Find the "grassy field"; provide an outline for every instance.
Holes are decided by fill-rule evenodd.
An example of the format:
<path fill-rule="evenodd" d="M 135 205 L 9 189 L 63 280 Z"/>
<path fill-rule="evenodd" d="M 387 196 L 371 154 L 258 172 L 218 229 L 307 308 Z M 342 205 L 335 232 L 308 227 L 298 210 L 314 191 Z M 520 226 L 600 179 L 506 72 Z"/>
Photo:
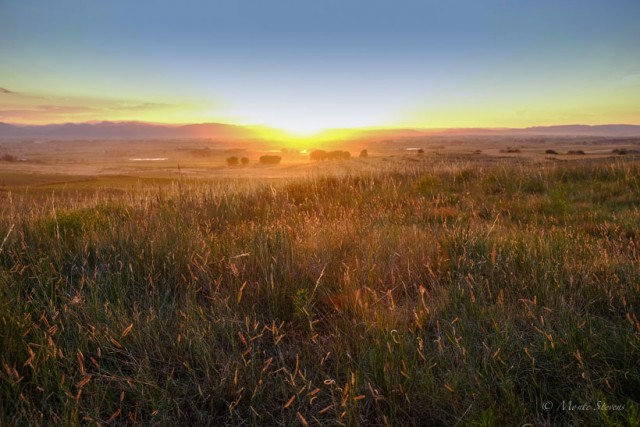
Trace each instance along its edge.
<path fill-rule="evenodd" d="M 127 189 L 113 190 L 114 177 L 103 190 L 81 179 L 60 189 L 47 180 L 39 192 L 4 189 L 0 218 L 0 425 L 138 424 L 143 425 L 635 425 L 640 424 L 640 247 L 640 159 L 627 157 L 539 163 L 504 159 L 492 162 L 431 157 L 423 162 L 388 162 L 388 167 L 350 172 L 347 161 L 341 172 L 269 181 L 243 179 L 143 181 L 123 178 Z"/>

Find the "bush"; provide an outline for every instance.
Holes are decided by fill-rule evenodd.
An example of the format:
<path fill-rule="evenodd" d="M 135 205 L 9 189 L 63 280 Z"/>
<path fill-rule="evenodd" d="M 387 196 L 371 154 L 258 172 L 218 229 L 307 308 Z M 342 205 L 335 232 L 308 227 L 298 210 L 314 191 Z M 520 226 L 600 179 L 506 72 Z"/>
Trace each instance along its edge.
<path fill-rule="evenodd" d="M 571 150 L 566 153 L 569 155 L 585 155 L 585 152 L 582 150 Z"/>
<path fill-rule="evenodd" d="M 368 151 L 367 149 L 363 149 L 360 153 L 359 157 L 362 158 L 367 158 L 368 156 Z"/>
<path fill-rule="evenodd" d="M 417 150 L 418 155 L 419 154 L 423 154 L 425 153 L 424 149 L 420 148 L 421 149 Z"/>
<path fill-rule="evenodd" d="M 14 156 L 9 154 L 4 154 L 1 158 L 0 156 L 0 160 L 8 162 L 15 162 L 18 160 L 17 157 Z"/>
<path fill-rule="evenodd" d="M 263 155 L 265 156 L 261 156 L 259 160 L 261 164 L 264 164 L 275 165 L 280 163 L 282 159 L 281 156 L 271 155 Z"/>
<path fill-rule="evenodd" d="M 249 164 L 249 158 L 246 157 L 242 157 L 241 160 L 242 165 L 245 166 Z"/>
<path fill-rule="evenodd" d="M 558 153 L 558 152 L 552 149 L 548 149 L 544 152 L 547 154 L 552 155 L 557 155 Z"/>
<path fill-rule="evenodd" d="M 239 164 L 239 160 L 238 157 L 234 156 L 233 156 L 226 159 L 228 167 L 229 166 L 236 166 Z"/>

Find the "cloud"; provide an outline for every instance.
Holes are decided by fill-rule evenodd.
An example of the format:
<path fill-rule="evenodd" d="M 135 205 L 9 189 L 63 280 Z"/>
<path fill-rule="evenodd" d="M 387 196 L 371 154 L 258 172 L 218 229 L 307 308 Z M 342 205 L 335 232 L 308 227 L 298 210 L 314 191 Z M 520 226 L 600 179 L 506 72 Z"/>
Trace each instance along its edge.
<path fill-rule="evenodd" d="M 40 105 L 37 107 L 37 111 L 49 113 L 70 114 L 80 113 L 95 112 L 100 111 L 100 109 L 90 107 L 82 106 L 73 106 L 51 105 Z"/>
<path fill-rule="evenodd" d="M 186 106 L 178 104 L 131 99 L 112 99 L 85 97 L 49 96 L 44 97 L 34 94 L 16 93 L 0 87 L 0 120 L 16 123 L 38 123 L 81 122 L 100 120 L 154 120 L 158 117 L 167 116 L 172 111 L 182 111 Z"/>
<path fill-rule="evenodd" d="M 37 111 L 25 109 L 9 109 L 5 110 L 0 110 L 0 120 L 15 119 L 27 118 L 37 112 Z"/>
<path fill-rule="evenodd" d="M 69 115 L 80 115 L 98 112 L 101 110 L 95 108 L 80 106 L 43 105 L 40 105 L 33 108 L 19 108 L 0 110 L 0 119 L 5 120 L 39 120 L 47 118 L 56 119 L 67 117 Z"/>
<path fill-rule="evenodd" d="M 165 108 L 171 107 L 171 104 L 154 103 L 148 102 L 124 102 L 119 104 L 107 107 L 108 110 L 117 111 L 132 111 L 149 110 Z"/>

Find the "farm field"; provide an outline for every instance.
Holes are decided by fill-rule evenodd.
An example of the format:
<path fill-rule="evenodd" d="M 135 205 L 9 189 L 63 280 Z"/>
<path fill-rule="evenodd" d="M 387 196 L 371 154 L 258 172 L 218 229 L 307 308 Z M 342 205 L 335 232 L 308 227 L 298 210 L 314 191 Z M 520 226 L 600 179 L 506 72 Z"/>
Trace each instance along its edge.
<path fill-rule="evenodd" d="M 637 148 L 638 140 L 554 138 L 520 141 L 486 138 L 436 139 L 350 143 L 351 160 L 309 162 L 309 151 L 217 145 L 206 141 L 170 141 L 151 145 L 140 142 L 12 142 L 0 146 L 13 160 L 0 163 L 0 425 L 171 425 L 638 425 L 640 421 L 640 311 L 640 157 L 614 154 L 613 150 Z M 258 165 L 258 156 L 274 151 L 284 159 L 276 166 Z M 247 167 L 228 167 L 225 160 L 233 155 L 250 157 Z M 363 148 L 370 156 L 357 158 Z"/>

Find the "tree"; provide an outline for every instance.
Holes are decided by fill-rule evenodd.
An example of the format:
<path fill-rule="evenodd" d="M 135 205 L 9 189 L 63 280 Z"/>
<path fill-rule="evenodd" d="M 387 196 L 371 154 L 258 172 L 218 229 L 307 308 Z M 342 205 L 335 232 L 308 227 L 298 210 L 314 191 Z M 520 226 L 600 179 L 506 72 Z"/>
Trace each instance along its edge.
<path fill-rule="evenodd" d="M 249 164 L 249 158 L 246 157 L 242 157 L 241 160 L 242 165 L 245 166 Z"/>
<path fill-rule="evenodd" d="M 272 165 L 279 164 L 281 161 L 281 156 L 269 155 L 263 155 L 265 156 L 261 156 L 259 160 L 261 164 L 267 164 Z"/>
<path fill-rule="evenodd" d="M 368 156 L 368 151 L 367 149 L 363 149 L 360 153 L 359 157 L 362 158 L 367 158 Z"/>
<path fill-rule="evenodd" d="M 327 158 L 331 160 L 348 160 L 351 156 L 350 152 L 346 151 L 345 151 L 335 150 L 337 151 L 332 151 L 327 153 Z"/>
<path fill-rule="evenodd" d="M 313 161 L 322 161 L 327 159 L 327 152 L 323 150 L 315 150 L 310 153 L 310 160 Z"/>
<path fill-rule="evenodd" d="M 233 156 L 226 159 L 228 167 L 229 166 L 237 166 L 239 162 L 239 161 L 238 157 L 234 156 Z"/>

